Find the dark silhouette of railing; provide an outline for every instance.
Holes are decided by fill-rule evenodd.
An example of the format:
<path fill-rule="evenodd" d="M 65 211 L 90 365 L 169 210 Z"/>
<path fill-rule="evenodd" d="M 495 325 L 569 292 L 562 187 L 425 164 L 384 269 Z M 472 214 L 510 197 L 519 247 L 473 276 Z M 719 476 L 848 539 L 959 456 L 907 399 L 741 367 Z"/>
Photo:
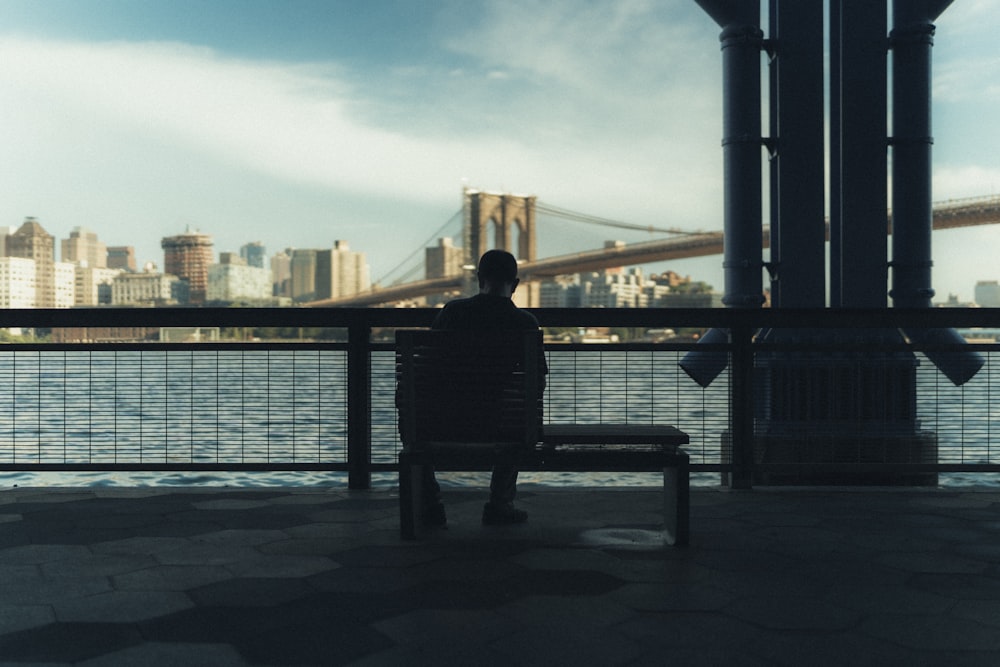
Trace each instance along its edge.
<path fill-rule="evenodd" d="M 11 390 L 0 411 L 0 459 L 0 470 L 181 470 L 346 471 L 351 488 L 368 488 L 373 472 L 394 470 L 395 427 L 391 393 L 393 328 L 430 326 L 435 309 L 115 309 L 9 310 L 0 312 L 0 326 L 25 328 L 118 327 L 324 328 L 341 330 L 335 341 L 275 342 L 27 344 L 0 345 L 0 356 Z M 535 309 L 541 325 L 552 330 L 597 328 L 673 330 L 685 334 L 712 328 L 729 330 L 731 339 L 717 348 L 729 357 L 729 369 L 707 390 L 679 373 L 677 361 L 697 344 L 691 337 L 616 343 L 550 343 L 547 347 L 553 374 L 547 394 L 546 418 L 554 421 L 643 420 L 672 423 L 692 433 L 693 471 L 726 473 L 733 482 L 748 485 L 756 473 L 813 468 L 867 472 L 1000 472 L 1000 447 L 995 455 L 990 440 L 995 427 L 987 406 L 1000 376 L 991 366 L 1000 349 L 994 342 L 973 345 L 989 359 L 976 381 L 957 389 L 941 381 L 931 364 L 921 364 L 918 392 L 931 393 L 923 426 L 938 431 L 942 444 L 937 462 L 857 461 L 807 464 L 757 460 L 754 449 L 759 423 L 754 386 L 761 346 L 753 340 L 759 329 L 845 330 L 946 328 L 1000 330 L 1000 308 L 895 310 L 643 309 Z M 67 420 L 102 409 L 102 397 L 137 395 L 136 404 L 112 416 L 126 428 L 155 432 L 150 450 L 114 450 L 112 455 L 87 453 L 80 439 L 109 437 Z M 249 426 L 231 426 L 244 447 L 227 454 L 223 440 L 228 426 L 216 409 L 213 426 L 198 416 L 229 400 L 268 433 L 252 435 Z M 128 363 L 152 372 L 157 386 L 97 373 L 96 367 L 128 370 Z M 872 353 L 874 364 L 885 350 L 852 342 L 865 337 L 842 336 L 842 350 L 824 346 L 821 354 Z M 186 455 L 170 448 L 175 439 L 194 450 L 196 442 L 215 442 L 218 452 Z M 29 442 L 14 433 L 22 410 L 28 410 Z M 171 397 L 184 396 L 182 419 L 169 411 Z M 62 438 L 62 452 L 53 451 L 49 438 Z M 764 350 L 773 358 L 785 349 L 771 345 Z M 339 392 L 335 398 L 323 397 L 328 384 Z M 920 355 L 923 347 L 905 345 Z M 215 380 L 202 382 L 201 371 Z M 75 400 L 86 395 L 87 406 Z"/>

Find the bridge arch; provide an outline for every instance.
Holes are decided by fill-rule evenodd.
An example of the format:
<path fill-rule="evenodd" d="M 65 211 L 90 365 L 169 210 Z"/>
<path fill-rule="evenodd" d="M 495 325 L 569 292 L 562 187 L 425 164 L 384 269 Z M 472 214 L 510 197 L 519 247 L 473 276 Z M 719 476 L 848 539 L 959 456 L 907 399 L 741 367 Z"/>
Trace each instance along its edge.
<path fill-rule="evenodd" d="M 467 188 L 464 193 L 466 216 L 464 229 L 465 265 L 474 265 L 482 254 L 491 249 L 501 249 L 511 253 L 521 262 L 529 263 L 537 260 L 536 217 L 536 197 L 519 195 L 484 192 Z M 538 305 L 538 284 L 526 284 L 517 290 L 514 300 L 524 307 Z"/>

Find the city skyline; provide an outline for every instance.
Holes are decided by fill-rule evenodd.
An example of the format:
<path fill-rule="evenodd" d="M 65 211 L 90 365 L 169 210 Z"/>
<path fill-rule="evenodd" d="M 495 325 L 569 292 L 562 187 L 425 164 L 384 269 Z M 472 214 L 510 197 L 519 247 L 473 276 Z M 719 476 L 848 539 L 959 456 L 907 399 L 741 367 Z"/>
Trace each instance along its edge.
<path fill-rule="evenodd" d="M 9 154 L 1 178 L 0 222 L 12 226 L 32 215 L 60 239 L 76 225 L 94 229 L 109 246 L 135 245 L 138 263 L 163 262 L 157 242 L 190 226 L 215 236 L 218 249 L 234 250 L 257 239 L 270 248 L 327 247 L 339 238 L 368 253 L 376 280 L 418 247 L 461 207 L 461 187 L 534 194 L 553 205 L 638 224 L 711 231 L 722 229 L 721 70 L 717 27 L 694 3 L 502 2 L 228 2 L 92 0 L 0 1 L 5 21 L 0 30 L 0 135 Z M 989 1 L 958 0 L 940 16 L 934 50 L 934 201 L 1000 192 L 1000 130 L 983 111 L 1000 97 L 1000 75 L 992 35 L 997 19 Z M 954 292 L 970 300 L 976 281 L 1000 278 L 992 268 L 1000 230 L 985 227 L 934 233 L 936 301 Z M 553 223 L 539 230 L 539 253 L 549 256 L 598 246 L 611 237 L 632 243 L 649 237 Z M 721 256 L 657 264 L 722 287 Z"/>

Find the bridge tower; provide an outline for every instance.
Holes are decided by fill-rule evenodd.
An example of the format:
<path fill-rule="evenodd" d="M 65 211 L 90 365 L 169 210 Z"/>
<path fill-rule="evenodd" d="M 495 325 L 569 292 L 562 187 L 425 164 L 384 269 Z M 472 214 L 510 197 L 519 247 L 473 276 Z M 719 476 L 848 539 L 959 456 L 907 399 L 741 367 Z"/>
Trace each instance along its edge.
<path fill-rule="evenodd" d="M 491 193 L 467 188 L 464 192 L 465 221 L 463 231 L 463 245 L 465 249 L 464 266 L 475 266 L 482 254 L 491 249 L 505 250 L 513 254 L 519 261 L 533 262 L 537 257 L 536 220 L 536 196 Z M 519 285 L 513 299 L 521 307 L 535 307 L 539 305 L 539 285 L 534 282 Z M 466 294 L 476 293 L 477 285 L 471 271 L 465 289 Z M 494 233 L 490 239 L 490 227 Z"/>

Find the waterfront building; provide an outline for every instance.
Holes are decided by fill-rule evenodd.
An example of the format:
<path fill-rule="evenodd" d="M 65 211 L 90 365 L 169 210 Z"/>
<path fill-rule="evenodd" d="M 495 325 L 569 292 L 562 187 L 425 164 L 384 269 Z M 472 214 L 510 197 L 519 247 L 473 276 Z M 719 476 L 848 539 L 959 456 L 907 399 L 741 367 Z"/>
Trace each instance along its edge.
<path fill-rule="evenodd" d="M 207 295 L 207 302 L 234 302 L 261 301 L 272 297 L 272 282 L 269 270 L 255 266 L 248 266 L 242 259 L 238 262 L 221 262 L 210 267 L 208 276 Z"/>
<path fill-rule="evenodd" d="M 35 287 L 34 308 L 51 308 L 56 306 L 55 285 L 55 267 L 54 238 L 32 217 L 28 217 L 22 225 L 12 234 L 6 237 L 6 256 L 34 260 L 35 279 L 34 283 Z"/>
<path fill-rule="evenodd" d="M 272 294 L 277 297 L 290 297 L 291 257 L 292 249 L 284 251 L 280 251 L 273 256 L 270 261 L 271 274 L 272 278 Z"/>
<path fill-rule="evenodd" d="M 244 259 L 247 265 L 253 267 L 262 268 L 266 268 L 266 247 L 259 241 L 255 241 L 244 245 L 240 248 L 240 257 Z"/>
<path fill-rule="evenodd" d="M 54 297 L 53 306 L 56 308 L 71 308 L 75 306 L 76 280 L 76 264 L 65 262 L 56 262 L 53 267 L 53 293 Z"/>
<path fill-rule="evenodd" d="M 111 305 L 120 306 L 151 305 L 174 305 L 187 302 L 189 298 L 188 290 L 189 282 L 172 275 L 155 272 L 150 270 L 142 273 L 122 273 L 115 277 L 112 283 L 111 296 Z"/>
<path fill-rule="evenodd" d="M 672 288 L 668 285 L 651 281 L 646 281 L 641 288 L 644 295 L 645 301 L 648 307 L 664 307 L 665 300 L 672 294 Z"/>
<path fill-rule="evenodd" d="M 81 265 L 75 265 L 75 290 L 74 305 L 79 306 L 86 306 L 109 305 L 111 301 L 111 286 L 115 278 L 122 273 L 122 269 L 104 267 L 98 268 Z"/>
<path fill-rule="evenodd" d="M 294 301 L 298 302 L 315 300 L 316 288 L 316 281 L 317 249 L 294 249 L 291 254 L 290 263 L 288 296 Z"/>
<path fill-rule="evenodd" d="M 456 246 L 450 237 L 438 238 L 438 246 L 425 248 L 425 278 L 430 279 L 460 275 L 463 271 L 464 249 Z M 437 294 L 426 297 L 427 306 L 435 306 L 445 303 L 455 296 L 447 294 Z"/>
<path fill-rule="evenodd" d="M 365 253 L 352 251 L 346 241 L 336 240 L 332 249 L 316 250 L 315 300 L 351 296 L 369 289 L 371 285 L 369 268 Z"/>
<path fill-rule="evenodd" d="M 643 276 L 640 268 L 633 268 L 626 272 L 609 272 L 605 271 L 590 273 L 581 276 L 581 306 L 591 308 L 595 307 L 614 308 L 642 308 L 648 305 L 647 297 L 643 290 Z"/>
<path fill-rule="evenodd" d="M 1000 307 L 1000 282 L 994 280 L 992 281 L 980 281 L 976 283 L 974 290 L 974 300 L 977 305 L 984 307 Z"/>
<path fill-rule="evenodd" d="M 429 279 L 460 275 L 462 270 L 464 255 L 464 249 L 454 245 L 453 239 L 449 237 L 438 238 L 438 246 L 425 248 L 425 277 Z"/>
<path fill-rule="evenodd" d="M 35 307 L 36 290 L 36 282 L 37 278 L 34 260 L 20 257 L 2 257 L 0 261 L 0 308 L 7 309 L 30 308 Z"/>
<path fill-rule="evenodd" d="M 15 226 L 8 225 L 4 226 L 0 226 L 0 256 L 7 257 L 7 245 L 6 241 L 7 237 L 15 233 L 18 228 Z"/>
<path fill-rule="evenodd" d="M 61 240 L 61 253 L 62 261 L 96 268 L 103 268 L 107 267 L 108 250 L 105 244 L 99 240 L 97 234 L 83 227 L 73 227 L 68 238 Z"/>
<path fill-rule="evenodd" d="M 182 234 L 162 239 L 161 246 L 164 251 L 164 272 L 188 282 L 188 303 L 201 306 L 205 301 L 207 292 L 208 270 L 213 262 L 213 241 L 211 235 L 189 231 Z"/>
<path fill-rule="evenodd" d="M 131 272 L 136 272 L 137 270 L 134 247 L 130 246 L 111 246 L 107 248 L 107 268 L 119 269 Z"/>
<path fill-rule="evenodd" d="M 539 289 L 540 307 L 547 308 L 575 308 L 580 307 L 581 291 L 579 274 L 557 276 L 542 282 Z"/>
<path fill-rule="evenodd" d="M 671 308 L 719 308 L 723 307 L 722 298 L 720 294 L 710 291 L 672 291 L 660 296 L 657 301 L 656 307 Z"/>

